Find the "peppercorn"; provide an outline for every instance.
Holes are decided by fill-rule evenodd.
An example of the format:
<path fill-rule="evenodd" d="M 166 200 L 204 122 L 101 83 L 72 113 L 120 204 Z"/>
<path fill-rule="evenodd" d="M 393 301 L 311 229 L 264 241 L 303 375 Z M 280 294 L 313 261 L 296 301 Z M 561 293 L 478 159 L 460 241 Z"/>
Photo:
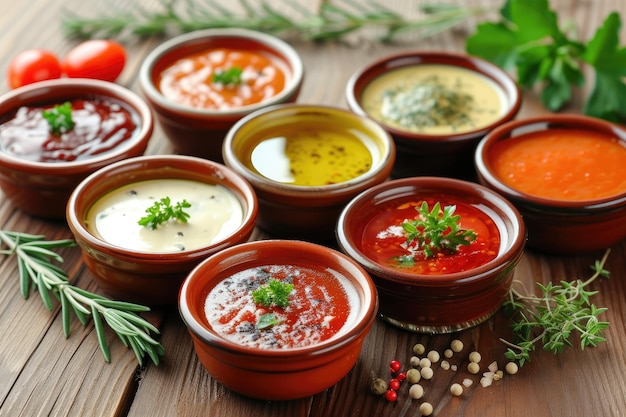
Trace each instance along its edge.
<path fill-rule="evenodd" d="M 428 367 L 424 368 L 422 368 L 420 372 L 422 378 L 428 380 L 429 380 L 433 377 L 434 373 L 432 368 Z"/>
<path fill-rule="evenodd" d="M 409 392 L 409 394 L 412 399 L 419 399 L 423 397 L 424 391 L 423 387 L 419 384 L 414 384 L 410 387 Z"/>
<path fill-rule="evenodd" d="M 459 384 L 457 383 L 455 383 L 450 386 L 450 390 L 451 394 L 455 396 L 459 396 L 462 395 L 463 391 L 463 387 Z"/>
<path fill-rule="evenodd" d="M 423 402 L 425 403 L 420 404 L 419 410 L 422 415 L 425 416 L 430 416 L 433 412 L 433 405 L 427 402 Z"/>
<path fill-rule="evenodd" d="M 453 352 L 457 353 L 463 350 L 463 342 L 460 340 L 456 339 L 452 341 L 450 347 Z"/>
<path fill-rule="evenodd" d="M 506 364 L 505 369 L 508 374 L 513 375 L 517 373 L 519 368 L 518 369 L 518 365 L 514 362 L 510 362 Z"/>
<path fill-rule="evenodd" d="M 386 400 L 390 401 L 391 402 L 395 402 L 397 399 L 397 392 L 391 389 L 386 391 L 385 396 Z"/>
<path fill-rule="evenodd" d="M 470 362 L 467 367 L 468 371 L 472 374 L 478 374 L 480 370 L 480 367 L 478 363 L 474 362 Z"/>
<path fill-rule="evenodd" d="M 420 371 L 414 368 L 407 370 L 406 376 L 409 383 L 414 384 L 420 381 L 421 377 Z"/>
<path fill-rule="evenodd" d="M 469 354 L 469 358 L 470 362 L 474 362 L 478 363 L 480 362 L 482 358 L 480 353 L 476 351 L 474 351 Z"/>
<path fill-rule="evenodd" d="M 431 362 L 432 363 L 436 363 L 438 362 L 440 358 L 440 354 L 437 351 L 433 350 L 428 353 L 427 357 Z"/>
<path fill-rule="evenodd" d="M 388 385 L 386 381 L 381 378 L 375 377 L 371 380 L 370 388 L 371 392 L 376 395 L 382 395 L 387 391 L 388 387 Z"/>
<path fill-rule="evenodd" d="M 419 343 L 414 345 L 413 350 L 414 354 L 418 356 L 424 354 L 425 352 L 425 348 L 423 344 L 422 344 Z"/>
<path fill-rule="evenodd" d="M 396 391 L 400 388 L 400 382 L 399 380 L 394 378 L 389 381 L 389 389 Z"/>

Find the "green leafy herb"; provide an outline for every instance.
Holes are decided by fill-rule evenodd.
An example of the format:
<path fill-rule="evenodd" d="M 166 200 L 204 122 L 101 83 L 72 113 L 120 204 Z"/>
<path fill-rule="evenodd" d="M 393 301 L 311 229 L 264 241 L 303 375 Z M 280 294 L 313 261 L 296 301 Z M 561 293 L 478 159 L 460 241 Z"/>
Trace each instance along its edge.
<path fill-rule="evenodd" d="M 256 328 L 260 330 L 266 329 L 278 324 L 280 324 L 280 320 L 278 319 L 274 313 L 267 313 L 260 316 L 256 325 Z"/>
<path fill-rule="evenodd" d="M 611 250 L 607 250 L 601 260 L 597 260 L 592 267 L 594 274 L 585 281 L 561 281 L 560 285 L 536 283 L 542 295 L 526 294 L 514 288 L 510 289 L 510 299 L 503 305 L 519 317 L 512 327 L 514 334 L 514 339 L 513 343 L 503 340 L 509 347 L 505 355 L 509 359 L 518 361 L 521 367 L 526 361 L 530 361 L 530 355 L 538 343 L 542 344 L 544 349 L 556 354 L 562 351 L 565 346 L 573 346 L 570 337 L 575 333 L 580 335 L 580 349 L 590 346 L 595 346 L 606 339 L 601 335 L 610 323 L 600 320 L 599 316 L 608 309 L 596 307 L 589 299 L 599 291 L 590 291 L 586 288 L 598 277 L 609 278 L 609 272 L 603 268 Z"/>
<path fill-rule="evenodd" d="M 617 122 L 626 120 L 626 85 L 622 80 L 626 75 L 626 48 L 619 46 L 620 17 L 617 12 L 610 13 L 601 26 L 587 43 L 574 39 L 569 30 L 561 30 L 557 14 L 549 8 L 549 0 L 508 0 L 501 9 L 501 21 L 478 24 L 476 33 L 468 38 L 466 48 L 468 53 L 487 59 L 506 69 L 516 67 L 518 81 L 521 87 L 529 89 L 539 82 L 544 86 L 541 96 L 542 103 L 552 111 L 558 110 L 572 98 L 572 86 L 580 86 L 586 83 L 582 65 L 588 63 L 595 71 L 595 85 L 585 103 L 584 114 Z"/>
<path fill-rule="evenodd" d="M 420 17 L 411 19 L 386 7 L 379 2 L 357 3 L 351 0 L 344 0 L 342 6 L 322 0 L 318 10 L 313 11 L 289 0 L 273 6 L 267 1 L 238 0 L 225 7 L 225 3 L 212 0 L 187 0 L 183 1 L 161 1 L 162 10 L 152 11 L 142 8 L 112 12 L 105 9 L 96 12 L 93 19 L 79 17 L 68 10 L 62 27 L 70 37 L 91 38 L 112 38 L 125 35 L 137 37 L 162 36 L 170 32 L 188 32 L 200 29 L 232 27 L 251 29 L 274 34 L 296 34 L 307 40 L 335 40 L 366 27 L 383 28 L 382 40 L 388 40 L 406 32 L 419 32 L 422 38 L 430 37 L 454 27 L 472 16 L 487 12 L 493 8 L 473 8 L 455 5 L 428 4 L 420 6 Z"/>
<path fill-rule="evenodd" d="M 174 219 L 183 223 L 187 223 L 190 216 L 184 209 L 191 207 L 191 204 L 184 199 L 172 206 L 170 197 L 163 197 L 145 210 L 148 214 L 140 219 L 138 222 L 139 225 L 147 227 L 151 229 L 156 229 L 158 225 L 168 221 Z"/>
<path fill-rule="evenodd" d="M 74 126 L 74 122 L 72 118 L 72 106 L 70 102 L 66 102 L 60 105 L 55 105 L 53 108 L 42 111 L 42 116 L 48 123 L 50 132 L 56 135 L 70 131 Z"/>
<path fill-rule="evenodd" d="M 213 83 L 220 83 L 226 85 L 237 85 L 242 83 L 242 78 L 241 76 L 243 72 L 242 68 L 236 67 L 232 67 L 227 70 L 223 71 L 216 71 L 213 75 L 212 79 Z"/>
<path fill-rule="evenodd" d="M 163 346 L 151 336 L 150 332 L 159 333 L 157 328 L 137 314 L 141 312 L 149 311 L 149 307 L 120 301 L 114 301 L 99 295 L 91 293 L 70 284 L 67 275 L 54 261 L 61 263 L 63 258 L 52 249 L 75 246 L 73 240 L 45 240 L 44 236 L 0 230 L 0 247 L 6 245 L 7 249 L 0 249 L 0 254 L 17 256 L 21 293 L 24 298 L 29 298 L 32 286 L 36 287 L 44 304 L 51 311 L 53 307 L 52 296 L 60 301 L 64 335 L 69 338 L 70 314 L 72 310 L 82 324 L 86 325 L 91 314 L 101 350 L 107 362 L 110 362 L 110 353 L 105 333 L 104 322 L 115 332 L 124 345 L 132 348 L 141 366 L 145 354 L 149 356 L 154 364 L 158 364 L 160 356 L 164 354 Z"/>
<path fill-rule="evenodd" d="M 260 286 L 252 292 L 254 303 L 269 307 L 273 305 L 283 308 L 287 307 L 290 303 L 288 298 L 293 289 L 293 284 L 274 279 L 270 279 L 268 283 Z"/>
<path fill-rule="evenodd" d="M 418 250 L 423 250 L 427 258 L 433 256 L 438 252 L 445 250 L 456 252 L 461 245 L 468 245 L 477 238 L 477 234 L 471 230 L 462 230 L 459 223 L 460 219 L 460 215 L 454 215 L 457 206 L 445 206 L 443 211 L 439 202 L 435 203 L 431 211 L 429 208 L 428 203 L 424 201 L 420 206 L 415 208 L 419 214 L 418 219 L 408 221 L 403 223 L 402 226 L 407 236 L 407 244 L 415 243 Z"/>

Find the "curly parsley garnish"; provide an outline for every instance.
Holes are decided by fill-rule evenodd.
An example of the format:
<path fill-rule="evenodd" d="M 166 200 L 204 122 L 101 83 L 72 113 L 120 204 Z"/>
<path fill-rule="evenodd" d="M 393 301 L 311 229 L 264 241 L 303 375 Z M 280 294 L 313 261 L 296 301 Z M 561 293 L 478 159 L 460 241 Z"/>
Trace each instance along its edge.
<path fill-rule="evenodd" d="M 66 102 L 60 105 L 56 105 L 52 108 L 42 111 L 42 116 L 48 123 L 50 132 L 56 135 L 70 131 L 74 126 L 75 124 L 72 118 L 72 106 L 70 102 Z"/>
<path fill-rule="evenodd" d="M 289 296 L 294 287 L 293 284 L 280 281 L 281 280 L 271 279 L 268 283 L 261 286 L 253 291 L 252 296 L 255 303 L 266 307 L 270 307 L 273 305 L 282 308 L 288 307 L 289 303 Z M 259 317 L 256 327 L 261 330 L 268 328 L 280 323 L 280 321 L 274 313 L 266 313 Z"/>
<path fill-rule="evenodd" d="M 154 230 L 159 225 L 172 219 L 174 219 L 183 223 L 187 223 L 190 215 L 183 210 L 192 206 L 185 198 L 172 206 L 170 197 L 163 197 L 145 210 L 148 214 L 140 219 L 138 222 L 139 225 L 147 227 Z"/>
<path fill-rule="evenodd" d="M 435 204 L 430 212 L 428 203 L 424 201 L 417 209 L 420 218 L 402 223 L 402 226 L 407 236 L 407 243 L 410 245 L 414 243 L 418 250 L 422 250 L 427 258 L 433 257 L 436 253 L 446 250 L 455 253 L 461 245 L 465 246 L 471 244 L 477 237 L 476 233 L 472 230 L 464 230 L 459 227 L 460 215 L 454 215 L 457 206 L 445 206 L 442 211 L 439 201 Z"/>

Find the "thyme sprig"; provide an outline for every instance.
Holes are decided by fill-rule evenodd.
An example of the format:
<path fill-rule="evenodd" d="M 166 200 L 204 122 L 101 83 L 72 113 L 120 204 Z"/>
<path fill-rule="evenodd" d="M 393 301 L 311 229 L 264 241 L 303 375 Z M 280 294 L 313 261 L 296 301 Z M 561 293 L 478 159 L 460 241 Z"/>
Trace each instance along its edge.
<path fill-rule="evenodd" d="M 544 350 L 560 353 L 567 346 L 573 346 L 570 337 L 574 334 L 580 334 L 580 346 L 583 351 L 585 347 L 593 347 L 606 340 L 601 333 L 609 326 L 609 322 L 601 321 L 598 317 L 608 309 L 596 307 L 589 299 L 599 291 L 590 291 L 585 289 L 599 277 L 609 278 L 609 271 L 603 268 L 611 250 L 607 250 L 601 260 L 597 260 L 591 267 L 594 272 L 592 276 L 586 280 L 562 281 L 557 286 L 551 282 L 545 285 L 537 282 L 541 295 L 537 296 L 527 291 L 523 292 L 514 287 L 509 291 L 510 299 L 504 303 L 504 307 L 512 310 L 519 318 L 512 326 L 515 341 L 511 342 L 501 339 L 509 348 L 505 354 L 508 359 L 518 361 L 521 366 L 530 359 L 531 352 L 535 350 L 537 344 L 541 343 Z M 518 281 L 514 282 L 519 285 Z"/>
<path fill-rule="evenodd" d="M 29 296 L 32 288 L 36 287 L 45 306 L 52 312 L 53 306 L 52 296 L 60 302 L 64 337 L 70 337 L 70 314 L 72 310 L 83 326 L 88 323 L 89 316 L 92 317 L 99 344 L 106 361 L 110 362 L 110 352 L 105 333 L 104 322 L 114 331 L 125 346 L 132 348 L 140 364 L 143 365 L 143 359 L 147 354 L 155 365 L 159 363 L 159 357 L 164 354 L 163 346 L 151 336 L 150 332 L 159 333 L 157 328 L 137 314 L 141 312 L 149 311 L 148 307 L 131 303 L 112 300 L 71 285 L 66 274 L 55 262 L 62 263 L 64 259 L 52 249 L 75 246 L 75 242 L 69 239 L 59 240 L 45 240 L 45 236 L 0 230 L 0 254 L 9 256 L 15 254 L 17 258 L 21 293 L 26 300 Z M 7 249 L 1 249 L 3 245 Z"/>
<path fill-rule="evenodd" d="M 454 215 L 457 207 L 453 205 L 445 206 L 442 210 L 440 202 L 435 203 L 430 210 L 427 202 L 423 201 L 421 205 L 415 209 L 419 212 L 419 218 L 402 223 L 402 227 L 406 235 L 408 244 L 416 243 L 418 249 L 423 250 L 427 258 L 434 256 L 438 252 L 444 250 L 448 250 L 455 254 L 459 247 L 468 245 L 478 237 L 473 230 L 465 230 L 460 228 L 460 215 Z"/>
<path fill-rule="evenodd" d="M 256 1 L 238 0 L 237 7 L 227 8 L 215 0 L 196 0 L 174 1 L 161 0 L 161 10 L 157 11 L 138 7 L 133 10 L 122 10 L 107 14 L 105 10 L 100 11 L 95 18 L 83 18 L 67 10 L 67 17 L 62 24 L 64 30 L 69 37 L 86 38 L 110 38 L 126 36 L 143 38 L 163 35 L 174 32 L 183 33 L 201 29 L 234 27 L 250 29 L 278 35 L 285 34 L 295 34 L 306 40 L 336 40 L 366 27 L 383 28 L 382 40 L 389 40 L 407 32 L 419 32 L 422 38 L 430 37 L 454 27 L 472 16 L 488 12 L 492 8 L 474 8 L 460 5 L 430 4 L 419 6 L 419 17 L 412 19 L 395 12 L 378 2 L 363 4 L 348 0 L 343 0 L 341 6 L 322 0 L 317 11 L 311 11 L 290 0 L 271 3 L 267 0 Z"/>

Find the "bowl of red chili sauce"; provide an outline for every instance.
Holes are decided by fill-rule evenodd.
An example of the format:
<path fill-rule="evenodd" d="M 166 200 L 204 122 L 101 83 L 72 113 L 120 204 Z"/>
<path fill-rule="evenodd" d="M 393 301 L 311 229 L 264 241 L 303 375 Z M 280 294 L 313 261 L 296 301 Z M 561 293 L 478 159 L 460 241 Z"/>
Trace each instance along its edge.
<path fill-rule="evenodd" d="M 367 64 L 352 75 L 346 86 L 346 98 L 348 106 L 355 113 L 373 118 L 391 134 L 398 149 L 392 177 L 399 178 L 417 176 L 440 176 L 468 179 L 474 179 L 473 152 L 479 140 L 493 128 L 515 117 L 521 107 L 521 91 L 509 74 L 491 63 L 469 55 L 439 51 L 422 51 L 416 50 L 388 56 Z"/>
<path fill-rule="evenodd" d="M 580 115 L 559 114 L 519 120 L 507 123 L 488 134 L 478 146 L 475 157 L 475 163 L 480 182 L 502 194 L 517 207 L 523 216 L 528 228 L 528 246 L 539 251 L 557 254 L 572 254 L 590 252 L 604 249 L 623 240 L 626 236 L 626 129 L 611 122 Z"/>
<path fill-rule="evenodd" d="M 413 177 L 388 181 L 362 193 L 348 204 L 339 218 L 337 229 L 337 240 L 342 251 L 354 259 L 370 273 L 377 287 L 380 302 L 379 315 L 384 321 L 406 330 L 425 333 L 447 333 L 471 327 L 486 320 L 495 313 L 506 297 L 511 284 L 515 267 L 523 254 L 525 243 L 525 227 L 520 215 L 513 205 L 496 193 L 478 184 L 456 179 L 436 177 Z"/>
<path fill-rule="evenodd" d="M 353 368 L 359 358 L 363 341 L 376 318 L 377 304 L 376 289 L 367 272 L 353 260 L 336 250 L 310 242 L 286 240 L 262 240 L 233 246 L 209 257 L 192 271 L 182 285 L 179 300 L 180 313 L 190 333 L 198 357 L 202 364 L 215 379 L 234 391 L 250 397 L 266 400 L 288 400 L 307 397 L 321 392 L 337 383 Z"/>
<path fill-rule="evenodd" d="M 193 155 L 221 161 L 221 147 L 223 138 L 230 127 L 244 115 L 269 105 L 296 101 L 304 78 L 303 62 L 294 48 L 277 37 L 260 32 L 236 28 L 200 30 L 178 36 L 164 42 L 148 54 L 140 69 L 139 76 L 140 87 L 156 114 L 160 125 L 177 153 Z"/>
<path fill-rule="evenodd" d="M 15 89 L 0 97 L 0 187 L 7 198 L 17 207 L 30 214 L 44 218 L 65 219 L 65 208 L 70 194 L 79 182 L 97 169 L 126 158 L 143 155 L 153 132 L 153 119 L 149 106 L 137 94 L 115 83 L 89 79 L 60 79 L 40 82 Z"/>

